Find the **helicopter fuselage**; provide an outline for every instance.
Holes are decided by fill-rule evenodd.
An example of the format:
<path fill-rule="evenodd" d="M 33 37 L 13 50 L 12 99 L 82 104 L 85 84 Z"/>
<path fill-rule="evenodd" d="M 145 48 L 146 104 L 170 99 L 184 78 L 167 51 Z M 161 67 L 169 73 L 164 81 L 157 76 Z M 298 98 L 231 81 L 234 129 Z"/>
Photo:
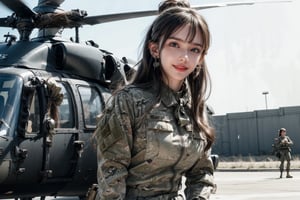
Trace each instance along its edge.
<path fill-rule="evenodd" d="M 0 45 L 0 97 L 3 101 L 2 107 L 0 102 L 0 198 L 14 198 L 44 196 L 84 196 L 92 184 L 96 182 L 97 163 L 96 158 L 96 149 L 93 134 L 96 128 L 96 120 L 111 95 L 110 88 L 113 84 L 113 80 L 118 80 L 123 76 L 120 69 L 124 69 L 124 65 L 111 54 L 91 46 L 51 39 L 42 41 L 38 39 L 34 41 L 20 41 L 12 44 L 4 43 Z"/>

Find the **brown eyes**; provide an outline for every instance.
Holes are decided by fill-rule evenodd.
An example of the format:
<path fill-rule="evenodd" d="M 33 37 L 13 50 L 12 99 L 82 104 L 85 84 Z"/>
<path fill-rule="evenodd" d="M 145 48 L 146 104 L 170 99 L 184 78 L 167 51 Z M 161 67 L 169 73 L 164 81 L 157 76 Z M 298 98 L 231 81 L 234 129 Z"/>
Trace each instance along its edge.
<path fill-rule="evenodd" d="M 168 43 L 168 46 L 176 48 L 180 48 L 180 44 L 179 43 L 175 41 L 172 41 Z M 194 48 L 191 48 L 190 51 L 196 54 L 200 54 L 201 52 L 201 48 L 196 48 L 198 47 Z"/>
<path fill-rule="evenodd" d="M 171 47 L 179 47 L 179 45 L 175 42 L 170 42 L 169 45 Z"/>
<path fill-rule="evenodd" d="M 202 52 L 201 51 L 199 48 L 194 48 L 192 49 L 191 50 L 191 51 L 198 54 Z"/>

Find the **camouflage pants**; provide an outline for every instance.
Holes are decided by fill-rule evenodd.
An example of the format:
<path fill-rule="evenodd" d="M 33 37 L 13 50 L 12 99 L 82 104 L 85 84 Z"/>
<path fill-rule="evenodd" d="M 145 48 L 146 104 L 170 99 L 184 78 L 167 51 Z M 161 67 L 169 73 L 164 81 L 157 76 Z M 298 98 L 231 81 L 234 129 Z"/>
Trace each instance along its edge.
<path fill-rule="evenodd" d="M 280 171 L 282 172 L 284 169 L 284 162 L 287 161 L 286 170 L 288 171 L 290 170 L 290 166 L 291 154 L 289 150 L 283 150 L 285 151 L 280 151 Z"/>
<path fill-rule="evenodd" d="M 158 196 L 146 197 L 141 197 L 137 196 L 137 195 L 134 190 L 130 190 L 132 191 L 128 192 L 125 199 L 128 200 L 185 200 L 185 198 L 180 194 L 175 193 L 159 195 Z M 86 200 L 100 200 L 100 198 L 97 191 L 98 186 L 97 184 L 93 184 L 91 188 L 89 190 L 86 197 L 87 197 Z"/>

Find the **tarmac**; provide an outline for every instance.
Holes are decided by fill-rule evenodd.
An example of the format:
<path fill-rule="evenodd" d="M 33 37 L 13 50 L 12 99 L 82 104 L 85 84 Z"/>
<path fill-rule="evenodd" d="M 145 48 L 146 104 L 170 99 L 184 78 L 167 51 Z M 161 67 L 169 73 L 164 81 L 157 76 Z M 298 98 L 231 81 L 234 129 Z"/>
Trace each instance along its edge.
<path fill-rule="evenodd" d="M 210 200 L 286 200 L 284 199 L 293 200 L 300 200 L 300 170 L 298 169 L 296 170 L 291 170 L 291 175 L 293 175 L 293 178 L 286 178 L 285 172 L 283 178 L 279 178 L 279 170 L 215 170 L 215 181 L 217 185 L 217 190 L 215 194 L 212 194 Z M 74 197 L 46 197 L 46 200 L 77 200 L 80 198 Z M 33 198 L 37 200 L 41 198 Z"/>
<path fill-rule="evenodd" d="M 250 171 L 244 170 L 238 170 L 232 171 L 228 170 L 220 171 L 217 170 L 215 173 L 215 181 L 217 185 L 217 189 L 216 194 L 212 194 L 210 200 L 282 200 L 286 199 L 291 200 L 300 200 L 300 171 L 298 170 L 291 171 L 292 178 L 286 178 L 285 172 L 283 178 L 279 178 L 279 170 L 259 170 L 261 171 L 255 170 Z"/>

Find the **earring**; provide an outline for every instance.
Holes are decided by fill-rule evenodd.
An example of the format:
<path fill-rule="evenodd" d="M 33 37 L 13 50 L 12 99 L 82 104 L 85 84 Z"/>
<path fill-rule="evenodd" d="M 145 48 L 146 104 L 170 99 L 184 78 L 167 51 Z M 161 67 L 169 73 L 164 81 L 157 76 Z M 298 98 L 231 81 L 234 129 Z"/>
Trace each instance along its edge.
<path fill-rule="evenodd" d="M 203 70 L 203 66 L 201 65 L 196 65 L 196 69 L 200 71 Z"/>
<path fill-rule="evenodd" d="M 154 58 L 153 66 L 154 68 L 158 68 L 160 66 L 159 59 L 158 58 Z"/>

